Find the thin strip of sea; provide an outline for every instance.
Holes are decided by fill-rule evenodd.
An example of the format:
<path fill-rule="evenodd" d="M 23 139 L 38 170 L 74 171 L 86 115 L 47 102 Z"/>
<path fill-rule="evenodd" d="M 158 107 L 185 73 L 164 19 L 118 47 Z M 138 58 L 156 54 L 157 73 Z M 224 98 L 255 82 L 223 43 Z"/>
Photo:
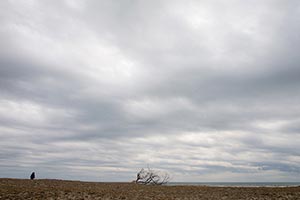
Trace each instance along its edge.
<path fill-rule="evenodd" d="M 195 185 L 196 186 L 209 186 L 228 187 L 289 187 L 300 186 L 300 182 L 170 182 L 166 185 L 171 186 L 184 185 L 191 186 Z"/>

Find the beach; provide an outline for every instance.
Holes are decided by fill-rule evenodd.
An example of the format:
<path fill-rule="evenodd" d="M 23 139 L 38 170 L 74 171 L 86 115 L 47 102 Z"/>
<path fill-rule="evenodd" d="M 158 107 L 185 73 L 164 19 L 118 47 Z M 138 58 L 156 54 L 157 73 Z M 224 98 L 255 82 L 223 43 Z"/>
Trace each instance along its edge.
<path fill-rule="evenodd" d="M 57 180 L 45 179 L 35 180 L 13 179 L 0 179 L 0 200 L 29 199 L 45 199 L 49 200 L 60 199 L 79 199 L 86 200 L 97 199 L 106 200 L 113 199 L 144 200 L 142 199 L 179 200 L 214 199 L 222 200 L 226 199 L 230 200 L 241 199 L 247 199 L 251 200 L 258 199 L 300 199 L 300 187 L 223 187 L 201 186 L 150 186 L 140 185 L 133 183 L 109 183 L 87 182 L 75 181 Z"/>

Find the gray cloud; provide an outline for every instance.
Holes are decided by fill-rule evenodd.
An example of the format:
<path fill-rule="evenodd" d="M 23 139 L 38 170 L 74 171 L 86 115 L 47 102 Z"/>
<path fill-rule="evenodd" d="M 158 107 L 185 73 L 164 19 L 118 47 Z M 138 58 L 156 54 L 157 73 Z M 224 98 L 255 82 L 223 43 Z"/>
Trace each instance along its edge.
<path fill-rule="evenodd" d="M 169 171 L 175 181 L 299 181 L 300 156 L 299 151 L 300 87 L 299 48 L 300 44 L 299 31 L 300 4 L 296 1 L 241 1 L 235 0 L 223 2 L 215 1 L 153 1 L 149 2 L 135 1 L 38 1 L 1 1 L 0 6 L 0 117 L 0 177 L 26 177 L 34 169 L 40 178 L 58 178 L 103 181 L 127 181 L 133 179 L 137 170 L 148 165 Z"/>

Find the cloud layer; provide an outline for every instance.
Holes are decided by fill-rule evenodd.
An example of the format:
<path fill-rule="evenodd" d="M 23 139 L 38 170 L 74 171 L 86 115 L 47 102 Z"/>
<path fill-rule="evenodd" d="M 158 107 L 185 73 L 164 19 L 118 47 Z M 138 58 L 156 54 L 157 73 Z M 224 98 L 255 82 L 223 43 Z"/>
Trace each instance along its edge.
<path fill-rule="evenodd" d="M 142 167 L 149 166 L 169 171 L 175 181 L 297 181 L 300 177 L 300 70 L 298 53 L 300 49 L 300 1 L 245 1 L 233 0 L 221 2 L 216 0 L 190 1 L 79 1 L 72 0 L 58 1 L 11 1 L 0 1 L 0 177 L 27 177 L 34 170 L 39 178 L 56 178 L 101 181 L 128 181 L 135 178 L 135 173 Z"/>

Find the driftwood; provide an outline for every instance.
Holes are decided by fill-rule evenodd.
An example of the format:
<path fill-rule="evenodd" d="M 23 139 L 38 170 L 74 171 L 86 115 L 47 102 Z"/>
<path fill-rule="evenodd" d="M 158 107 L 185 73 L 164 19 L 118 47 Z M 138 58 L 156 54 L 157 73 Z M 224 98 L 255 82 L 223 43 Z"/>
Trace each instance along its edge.
<path fill-rule="evenodd" d="M 142 168 L 137 174 L 137 178 L 135 182 L 139 184 L 150 185 L 160 185 L 168 183 L 170 179 L 170 175 L 166 172 L 158 171 L 153 170 L 148 167 L 147 169 Z"/>

